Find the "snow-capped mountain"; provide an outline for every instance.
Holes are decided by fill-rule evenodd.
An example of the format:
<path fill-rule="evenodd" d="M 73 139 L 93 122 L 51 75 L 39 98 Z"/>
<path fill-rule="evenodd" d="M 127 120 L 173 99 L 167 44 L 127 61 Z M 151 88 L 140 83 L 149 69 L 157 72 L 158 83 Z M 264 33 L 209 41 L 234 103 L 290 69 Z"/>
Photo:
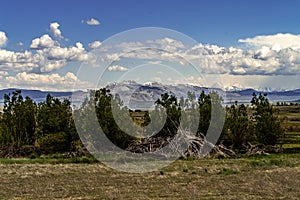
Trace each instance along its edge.
<path fill-rule="evenodd" d="M 168 93 L 177 97 L 178 99 L 182 97 L 186 98 L 188 91 L 196 93 L 195 94 L 197 98 L 203 90 L 206 94 L 212 91 L 216 91 L 224 98 L 224 104 L 230 104 L 235 102 L 249 104 L 253 93 L 265 93 L 271 102 L 300 102 L 300 89 L 284 91 L 272 91 L 268 89 L 261 90 L 259 91 L 251 88 L 247 89 L 235 88 L 226 91 L 218 88 L 213 88 L 201 87 L 193 85 L 184 84 L 172 85 L 166 85 L 156 82 L 149 82 L 142 84 L 132 81 L 124 81 L 119 83 L 110 83 L 106 88 L 110 90 L 112 94 L 118 94 L 126 106 L 136 109 L 149 108 L 153 106 L 155 101 L 164 93 Z M 75 101 L 75 105 L 80 105 L 88 94 L 88 92 L 81 91 L 71 92 L 57 92 L 34 90 L 29 90 L 21 89 L 23 97 L 28 96 L 37 102 L 44 101 L 48 93 L 55 97 L 62 99 L 66 98 Z M 4 93 L 5 94 L 11 93 L 17 89 L 4 89 L 0 91 L 0 103 L 3 102 Z"/>
<path fill-rule="evenodd" d="M 224 100 L 224 104 L 230 104 L 236 101 L 239 103 L 249 104 L 252 98 L 253 93 L 261 93 L 266 94 L 270 101 L 274 103 L 277 102 L 296 102 L 300 100 L 300 89 L 296 90 L 286 91 L 272 91 L 269 89 L 262 90 L 248 89 L 235 88 L 234 90 L 225 91 L 221 89 L 217 88 L 212 88 L 202 87 L 191 85 L 186 84 L 170 85 L 165 85 L 155 82 L 141 84 L 131 81 L 129 85 L 128 82 L 113 83 L 106 87 L 111 90 L 111 92 L 115 94 L 117 93 L 123 98 L 125 105 L 142 105 L 147 104 L 146 102 L 152 103 L 159 98 L 163 93 L 167 92 L 175 96 L 179 99 L 181 97 L 186 98 L 188 91 L 196 93 L 195 94 L 197 98 L 203 90 L 206 94 L 212 91 L 217 91 L 221 97 L 222 96 Z"/>

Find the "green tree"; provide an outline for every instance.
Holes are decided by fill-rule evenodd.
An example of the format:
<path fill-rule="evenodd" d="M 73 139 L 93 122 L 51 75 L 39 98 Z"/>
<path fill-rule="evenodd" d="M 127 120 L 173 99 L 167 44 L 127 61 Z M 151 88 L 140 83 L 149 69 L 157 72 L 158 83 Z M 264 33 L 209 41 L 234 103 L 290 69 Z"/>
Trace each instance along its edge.
<path fill-rule="evenodd" d="M 206 135 L 210 124 L 211 118 L 211 103 L 212 103 L 210 95 L 206 95 L 204 91 L 203 90 L 198 99 L 199 112 L 200 114 L 198 129 L 197 134 L 201 133 L 205 135 Z"/>
<path fill-rule="evenodd" d="M 197 133 L 198 129 L 199 121 L 199 116 L 200 116 L 197 99 L 195 93 L 193 92 L 188 91 L 186 100 L 184 97 L 181 97 L 179 103 L 179 107 L 181 111 L 180 125 L 183 129 L 191 132 L 192 133 Z"/>
<path fill-rule="evenodd" d="M 35 121 L 36 105 L 29 97 L 26 97 L 24 101 L 20 90 L 16 90 L 12 94 L 4 94 L 4 105 L 1 123 L 2 125 L 2 136 L 1 138 L 3 143 L 9 144 L 13 144 L 17 150 L 24 145 L 34 145 L 35 139 L 35 133 L 36 125 Z"/>
<path fill-rule="evenodd" d="M 176 97 L 167 93 L 165 93 L 161 95 L 161 99 L 159 99 L 154 103 L 158 105 L 158 106 L 162 106 L 165 110 L 167 115 L 165 124 L 161 131 L 156 135 L 164 138 L 172 137 L 176 135 L 178 130 L 179 124 L 180 126 L 181 109 L 179 106 L 178 102 Z"/>
<path fill-rule="evenodd" d="M 115 120 L 113 113 L 112 108 L 120 120 L 124 119 L 121 115 L 129 114 L 127 107 L 124 107 L 122 102 L 118 96 L 113 97 L 109 90 L 103 88 L 95 91 L 94 95 L 92 94 L 91 98 L 94 98 L 96 115 L 97 115 L 98 121 L 102 130 L 109 140 L 121 148 L 126 149 L 131 142 L 135 139 L 133 136 L 126 134 L 133 130 L 128 124 L 134 124 L 129 122 L 128 118 L 125 117 L 126 121 L 120 121 L 125 129 L 126 130 L 121 130 Z"/>
<path fill-rule="evenodd" d="M 22 115 L 24 126 L 24 131 L 26 135 L 25 136 L 25 140 L 24 142 L 29 145 L 34 145 L 34 144 L 36 140 L 36 117 L 37 107 L 35 103 L 32 99 L 27 96 L 26 98 L 25 96 L 25 100 L 22 105 L 22 111 L 23 117 Z"/>
<path fill-rule="evenodd" d="M 237 101 L 236 104 L 231 106 L 232 107 L 227 108 L 227 113 L 226 124 L 225 122 L 227 136 L 228 136 L 232 144 L 233 148 L 239 151 L 243 150 L 245 146 L 250 140 L 251 133 L 252 129 L 251 122 L 248 116 L 247 108 L 244 104 L 238 105 L 237 106 Z"/>
<path fill-rule="evenodd" d="M 275 114 L 275 111 L 273 107 L 270 103 L 266 95 L 259 94 L 259 96 L 257 96 L 254 92 L 252 98 L 251 103 L 254 108 L 255 111 L 253 117 L 255 121 L 255 132 L 258 142 L 267 145 L 275 145 L 278 139 L 282 136 L 283 132 L 282 128 L 281 127 L 280 122 Z"/>
<path fill-rule="evenodd" d="M 149 111 L 146 111 L 144 115 L 143 121 L 144 120 L 142 124 L 140 125 L 143 127 L 144 127 L 150 124 L 151 123 L 151 119 L 149 113 Z"/>
<path fill-rule="evenodd" d="M 57 98 L 53 98 L 49 93 L 46 98 L 45 102 L 41 102 L 38 106 L 37 115 L 37 134 L 39 138 L 39 143 L 42 150 L 46 153 L 54 153 L 53 151 L 61 152 L 68 151 L 72 150 L 72 142 L 79 139 L 75 127 L 74 121 L 72 115 L 72 110 L 70 101 L 66 99 L 62 101 Z M 56 143 L 60 143 L 63 147 L 58 149 L 49 148 Z"/>

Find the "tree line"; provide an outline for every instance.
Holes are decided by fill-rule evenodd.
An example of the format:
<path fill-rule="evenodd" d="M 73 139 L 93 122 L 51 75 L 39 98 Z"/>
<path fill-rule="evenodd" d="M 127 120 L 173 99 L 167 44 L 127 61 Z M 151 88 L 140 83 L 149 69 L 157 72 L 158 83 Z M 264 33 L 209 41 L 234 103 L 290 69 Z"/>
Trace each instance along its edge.
<path fill-rule="evenodd" d="M 38 104 L 28 97 L 23 98 L 20 90 L 17 90 L 11 94 L 5 94 L 3 111 L 0 114 L 0 156 L 4 157 L 21 156 L 27 156 L 33 153 L 42 154 L 49 154 L 65 152 L 72 152 L 81 150 L 83 146 L 75 127 L 74 116 L 80 117 L 81 113 L 89 113 L 92 106 L 96 113 L 97 121 L 104 133 L 110 141 L 121 148 L 126 149 L 131 143 L 136 142 L 137 138 L 132 135 L 126 133 L 138 131 L 127 118 L 129 109 L 125 106 L 118 95 L 112 95 L 109 90 L 104 88 L 90 92 L 90 95 L 80 107 L 76 109 L 72 109 L 69 99 L 60 100 L 48 94 L 44 102 Z M 206 136 L 210 130 L 213 135 L 217 128 L 210 125 L 222 119 L 222 113 L 226 116 L 222 130 L 221 136 L 218 142 L 223 142 L 237 151 L 242 152 L 250 144 L 260 143 L 268 145 L 276 145 L 277 139 L 282 136 L 283 132 L 275 110 L 265 95 L 261 94 L 258 95 L 254 93 L 249 106 L 235 103 L 234 105 L 222 107 L 222 99 L 215 91 L 207 94 L 203 91 L 198 97 L 192 92 L 187 92 L 187 97 L 178 99 L 174 96 L 167 93 L 163 94 L 155 103 L 155 109 L 146 113 L 142 126 L 146 127 L 152 121 L 161 122 L 165 117 L 165 122 L 160 130 L 150 137 L 167 139 L 175 136 L 180 126 L 184 123 L 185 128 L 192 130 L 200 137 Z M 123 125 L 121 129 L 114 116 L 118 115 Z M 79 128 L 87 127 L 87 122 L 83 122 Z M 154 132 L 150 126 L 148 132 Z"/>
<path fill-rule="evenodd" d="M 242 151 L 246 148 L 249 143 L 260 143 L 266 145 L 275 145 L 278 140 L 283 134 L 283 130 L 281 126 L 280 122 L 276 114 L 276 110 L 269 101 L 266 95 L 253 93 L 252 100 L 250 101 L 251 107 L 243 105 L 245 104 L 238 105 L 237 102 L 229 107 L 226 107 L 227 116 L 226 118 L 226 122 L 224 127 L 226 130 L 224 137 L 230 139 L 232 148 L 238 151 Z"/>
<path fill-rule="evenodd" d="M 72 151 L 76 148 L 76 144 L 79 142 L 79 138 L 77 134 L 72 116 L 72 110 L 70 101 L 66 99 L 62 101 L 53 97 L 49 94 L 47 95 L 46 100 L 38 104 L 27 96 L 24 99 L 20 90 L 17 90 L 11 94 L 4 94 L 4 106 L 0 118 L 0 142 L 1 156 L 7 157 L 18 156 L 27 156 L 33 153 L 49 154 L 51 153 Z"/>

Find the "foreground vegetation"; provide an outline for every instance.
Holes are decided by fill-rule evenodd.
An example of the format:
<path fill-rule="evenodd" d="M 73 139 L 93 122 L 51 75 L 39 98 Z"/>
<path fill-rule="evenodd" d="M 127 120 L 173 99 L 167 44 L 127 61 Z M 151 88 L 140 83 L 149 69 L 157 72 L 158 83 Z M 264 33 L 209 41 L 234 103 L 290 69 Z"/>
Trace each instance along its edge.
<path fill-rule="evenodd" d="M 99 163 L 89 164 L 60 164 L 38 163 L 32 164 L 34 159 L 25 159 L 15 162 L 19 164 L 0 164 L 0 194 L 1 199 L 108 199 L 299 199 L 300 195 L 299 184 L 300 186 L 300 167 L 299 154 L 278 154 L 265 156 L 243 157 L 232 159 L 197 159 L 179 160 L 167 167 L 159 171 L 143 174 L 131 174 L 118 172 L 108 168 Z M 5 162 L 5 159 L 0 159 L 0 163 Z"/>
<path fill-rule="evenodd" d="M 72 110 L 70 101 L 66 99 L 62 101 L 48 95 L 45 101 L 38 104 L 28 97 L 23 98 L 20 90 L 4 96 L 4 107 L 0 117 L 0 157 L 32 157 L 58 153 L 75 152 L 75 155 L 87 155 L 78 134 L 76 128 L 85 133 L 84 137 L 89 139 L 83 143 L 97 143 L 95 127 L 99 125 L 109 140 L 122 149 L 126 149 L 141 140 L 131 134 L 138 131 L 128 118 L 128 108 L 123 103 L 119 96 L 113 96 L 108 89 L 103 88 L 96 91 L 91 91 L 90 96 L 78 109 Z M 254 94 L 249 106 L 236 104 L 222 108 L 222 99 L 215 91 L 206 95 L 203 91 L 197 98 L 195 93 L 188 92 L 187 97 L 178 99 L 174 96 L 165 93 L 155 103 L 155 110 L 144 112 L 145 117 L 137 123 L 142 128 L 152 121 L 157 122 L 163 121 L 164 114 L 166 114 L 166 120 L 161 130 L 151 137 L 157 141 L 166 141 L 175 136 L 180 126 L 182 130 L 188 130 L 200 137 L 206 136 L 210 129 L 210 136 L 222 131 L 219 141 L 209 141 L 213 143 L 223 143 L 238 153 L 244 153 L 254 144 L 274 145 L 278 144 L 282 145 L 292 140 L 282 140 L 284 131 L 291 131 L 298 130 L 297 117 L 289 118 L 285 116 L 280 118 L 277 111 L 264 94 Z M 97 120 L 92 124 L 90 119 L 93 115 L 93 109 L 96 113 Z M 114 116 L 119 116 L 119 120 L 123 126 L 121 130 Z M 140 132 L 156 132 L 146 128 Z M 76 118 L 79 122 L 80 126 L 75 127 Z M 294 142 L 298 141 L 297 136 Z M 220 130 L 218 126 L 222 126 Z"/>
<path fill-rule="evenodd" d="M 80 140 L 76 131 L 74 122 L 72 116 L 71 102 L 66 99 L 62 101 L 49 95 L 47 96 L 45 101 L 40 103 L 37 105 L 31 98 L 27 97 L 23 98 L 20 89 L 10 94 L 5 94 L 4 99 L 4 105 L 3 112 L 0 113 L 0 157 L 11 157 L 34 156 L 38 154 L 50 154 L 58 152 L 75 151 L 78 143 L 80 146 Z"/>
<path fill-rule="evenodd" d="M 23 98 L 20 91 L 5 96 L 5 105 L 0 117 L 0 158 L 0 175 L 0 199 L 171 199 L 299 199 L 300 195 L 299 187 L 300 183 L 300 153 L 246 156 L 245 149 L 253 144 L 280 145 L 286 148 L 299 144 L 298 132 L 300 116 L 299 106 L 272 106 L 265 95 L 254 95 L 250 106 L 235 104 L 224 109 L 221 105 L 221 98 L 212 94 L 200 94 L 198 98 L 192 93 L 188 93 L 188 98 L 178 100 L 173 96 L 164 93 L 156 103 L 156 112 L 165 109 L 167 114 L 166 124 L 156 136 L 163 138 L 172 137 L 177 131 L 180 120 L 187 121 L 190 128 L 196 131 L 198 136 L 206 135 L 210 123 L 212 105 L 216 106 L 217 111 L 226 113 L 226 118 L 220 141 L 237 152 L 236 158 L 202 159 L 188 158 L 175 161 L 173 164 L 158 171 L 142 174 L 134 174 L 118 172 L 106 167 L 96 160 L 85 151 L 76 131 L 73 116 L 79 117 L 82 112 L 89 112 L 90 105 L 96 109 L 98 121 L 108 138 L 118 146 L 125 149 L 131 142 L 135 142 L 136 138 L 127 135 L 117 127 L 112 115 L 111 102 L 118 108 L 116 112 L 121 116 L 128 110 L 117 97 L 112 96 L 107 90 L 102 89 L 91 93 L 91 98 L 75 111 L 71 109 L 71 103 L 67 100 L 61 101 L 48 95 L 45 101 L 37 104 L 28 97 Z M 141 127 L 146 126 L 151 113 L 145 112 L 144 118 L 138 122 Z M 191 114 L 199 112 L 199 119 Z M 155 120 L 159 121 L 161 115 L 157 115 Z"/>

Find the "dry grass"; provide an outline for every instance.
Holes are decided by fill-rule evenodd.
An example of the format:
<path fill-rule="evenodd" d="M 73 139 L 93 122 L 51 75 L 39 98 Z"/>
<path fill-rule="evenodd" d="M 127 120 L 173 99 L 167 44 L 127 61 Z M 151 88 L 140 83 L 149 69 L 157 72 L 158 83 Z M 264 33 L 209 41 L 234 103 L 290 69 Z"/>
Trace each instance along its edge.
<path fill-rule="evenodd" d="M 7 199 L 300 199 L 300 193 L 299 187 L 300 183 L 300 165 L 299 154 L 291 154 L 289 155 L 275 155 L 264 157 L 229 159 L 213 159 L 193 160 L 189 161 L 185 160 L 179 160 L 159 172 L 155 172 L 143 174 L 131 174 L 118 172 L 108 168 L 99 163 L 91 164 L 32 164 L 28 163 L 18 164 L 0 164 L 0 198 Z"/>

